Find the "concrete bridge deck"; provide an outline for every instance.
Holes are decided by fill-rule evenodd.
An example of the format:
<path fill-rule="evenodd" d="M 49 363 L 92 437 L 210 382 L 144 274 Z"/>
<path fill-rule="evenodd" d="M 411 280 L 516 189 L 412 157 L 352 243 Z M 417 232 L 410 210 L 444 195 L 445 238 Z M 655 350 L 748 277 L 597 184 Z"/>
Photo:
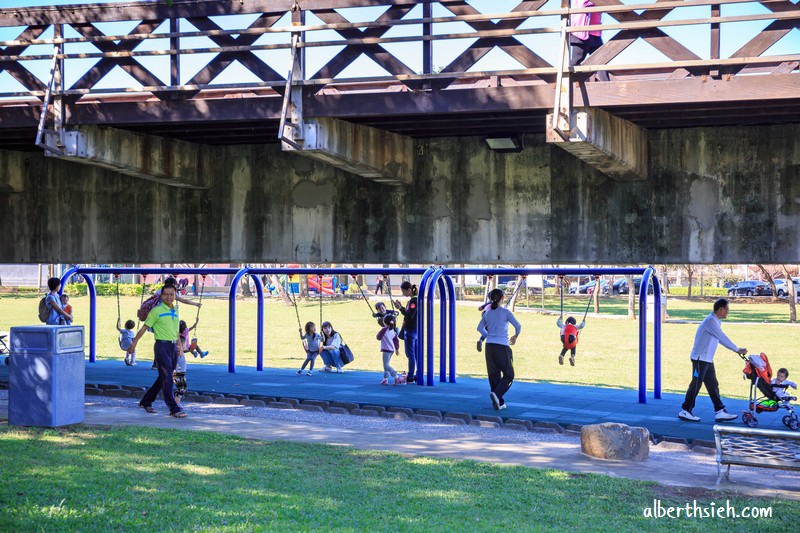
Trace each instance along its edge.
<path fill-rule="evenodd" d="M 630 389 L 617 389 L 536 382 L 516 381 L 506 397 L 508 408 L 502 411 L 494 411 L 488 397 L 488 385 L 485 379 L 462 377 L 454 384 L 436 382 L 435 387 L 406 386 L 402 387 L 380 386 L 381 374 L 355 371 L 336 374 L 315 371 L 312 376 L 300 375 L 289 369 L 269 369 L 258 373 L 251 367 L 239 367 L 236 374 L 228 374 L 224 365 L 194 364 L 190 360 L 187 375 L 190 392 L 209 392 L 348 402 L 363 404 L 468 413 L 472 415 L 489 415 L 543 422 L 554 422 L 563 427 L 605 422 L 621 422 L 629 425 L 645 427 L 654 435 L 709 441 L 713 440 L 714 411 L 707 396 L 699 396 L 694 413 L 703 419 L 696 423 L 684 422 L 677 418 L 684 395 L 665 393 L 660 401 L 649 396 L 647 404 L 637 404 L 637 391 Z M 127 367 L 120 361 L 103 360 L 86 366 L 86 382 L 92 384 L 150 386 L 155 378 L 155 371 L 150 369 L 150 363 L 143 358 L 136 367 Z M 758 415 L 760 428 L 785 429 L 780 420 L 785 411 Z M 740 415 L 747 402 L 743 400 L 725 399 L 727 410 Z M 0 381 L 8 380 L 8 367 L 0 364 Z M 741 420 L 736 420 L 732 424 L 741 425 Z"/>

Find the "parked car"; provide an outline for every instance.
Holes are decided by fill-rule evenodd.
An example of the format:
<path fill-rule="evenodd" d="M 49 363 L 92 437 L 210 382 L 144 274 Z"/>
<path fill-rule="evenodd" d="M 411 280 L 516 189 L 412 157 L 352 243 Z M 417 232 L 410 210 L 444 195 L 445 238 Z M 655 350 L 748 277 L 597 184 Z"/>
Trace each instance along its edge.
<path fill-rule="evenodd" d="M 617 294 L 628 294 L 629 290 L 627 281 L 624 277 L 623 279 L 619 280 L 619 285 L 617 288 Z M 633 280 L 635 288 L 635 294 L 639 294 L 642 281 L 642 277 L 634 277 Z M 654 294 L 654 289 L 652 283 L 648 289 L 648 294 Z M 662 285 L 661 290 L 662 294 L 666 293 Z"/>
<path fill-rule="evenodd" d="M 772 296 L 772 292 L 768 283 L 758 280 L 745 280 L 728 289 L 728 296 Z"/>
<path fill-rule="evenodd" d="M 776 289 L 776 295 L 779 297 L 788 297 L 789 291 L 788 281 L 784 279 L 775 279 L 774 281 Z M 800 278 L 792 278 L 795 286 L 795 290 L 797 294 L 800 294 Z"/>
<path fill-rule="evenodd" d="M 580 285 L 570 287 L 569 292 L 571 294 L 592 294 L 596 283 L 593 279 L 592 280 Z M 607 280 L 600 280 L 601 290 L 601 294 L 609 294 L 610 290 L 610 287 Z"/>

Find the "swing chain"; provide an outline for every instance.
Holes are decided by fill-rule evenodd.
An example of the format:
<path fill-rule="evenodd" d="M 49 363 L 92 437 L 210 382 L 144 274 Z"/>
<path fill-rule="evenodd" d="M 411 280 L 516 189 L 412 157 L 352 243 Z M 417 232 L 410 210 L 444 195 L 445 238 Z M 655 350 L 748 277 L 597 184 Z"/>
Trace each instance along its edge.
<path fill-rule="evenodd" d="M 295 309 L 298 326 L 298 331 L 302 341 L 303 336 L 303 332 L 302 325 L 300 320 L 298 306 L 297 302 L 289 276 L 286 277 L 286 283 L 289 287 L 289 295 Z"/>
<path fill-rule="evenodd" d="M 322 289 L 322 278 L 321 274 L 317 274 L 318 291 L 319 301 L 319 308 L 320 316 L 319 325 L 320 329 L 322 328 L 323 318 L 323 312 Z"/>
<path fill-rule="evenodd" d="M 367 304 L 370 310 L 372 315 L 376 314 L 370 303 L 368 298 L 365 293 L 362 287 L 358 281 L 357 276 L 351 274 L 351 276 L 355 282 L 363 298 Z"/>
<path fill-rule="evenodd" d="M 120 292 L 119 288 L 120 280 L 120 275 L 116 273 L 114 274 L 116 285 L 116 295 L 118 314 L 117 327 L 119 328 L 121 325 L 121 313 Z"/>
<path fill-rule="evenodd" d="M 393 311 L 396 311 L 391 291 L 391 285 L 390 281 L 389 276 L 384 274 L 383 277 L 384 278 L 387 289 L 388 294 L 390 299 L 390 303 Z"/>
<path fill-rule="evenodd" d="M 204 288 L 206 280 L 206 274 L 201 274 L 202 280 L 197 309 L 196 315 L 195 324 L 199 324 L 200 311 L 202 303 L 204 291 Z M 195 325 L 195 334 L 196 336 L 197 330 Z"/>

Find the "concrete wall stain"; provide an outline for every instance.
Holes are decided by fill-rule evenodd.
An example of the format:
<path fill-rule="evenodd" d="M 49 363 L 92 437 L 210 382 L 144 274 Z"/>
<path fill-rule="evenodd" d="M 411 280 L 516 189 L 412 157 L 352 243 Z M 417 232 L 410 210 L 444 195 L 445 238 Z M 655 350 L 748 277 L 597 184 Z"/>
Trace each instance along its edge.
<path fill-rule="evenodd" d="M 0 247 L 1 262 L 64 262 L 326 262 L 503 263 L 794 262 L 800 260 L 800 146 L 800 126 L 649 131 L 650 180 L 638 182 L 615 182 L 563 151 L 546 145 L 540 136 L 525 137 L 526 150 L 519 154 L 492 153 L 481 138 L 418 140 L 412 186 L 388 187 L 291 153 L 282 153 L 277 145 L 204 148 L 189 160 L 176 151 L 168 164 L 209 187 L 205 190 L 180 189 L 123 175 L 110 170 L 50 159 L 34 152 L 23 156 L 27 163 L 0 167 L 0 184 L 18 184 L 0 188 L 0 225 L 10 246 Z M 1 161 L 21 161 L 20 154 L 2 152 Z"/>

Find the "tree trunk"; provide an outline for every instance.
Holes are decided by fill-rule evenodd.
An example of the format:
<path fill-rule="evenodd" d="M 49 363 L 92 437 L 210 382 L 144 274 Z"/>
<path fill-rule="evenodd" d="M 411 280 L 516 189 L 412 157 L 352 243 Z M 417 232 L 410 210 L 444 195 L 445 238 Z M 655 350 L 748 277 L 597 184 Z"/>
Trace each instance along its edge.
<path fill-rule="evenodd" d="M 512 312 L 514 312 L 517 299 L 518 298 L 521 285 L 523 282 L 523 277 L 519 276 L 517 279 L 517 284 L 515 285 L 515 289 L 512 295 L 510 303 L 510 308 Z"/>
<path fill-rule="evenodd" d="M 457 295 L 457 299 L 465 299 L 466 295 L 466 275 L 462 275 L 460 279 L 460 293 L 461 294 Z M 465 268 L 465 264 L 461 264 L 462 268 Z"/>
<path fill-rule="evenodd" d="M 772 300 L 777 302 L 777 293 L 775 285 L 773 276 L 767 271 L 763 265 L 757 264 L 757 268 L 762 272 L 770 286 L 772 294 Z"/>
<path fill-rule="evenodd" d="M 597 279 L 595 285 L 593 297 L 594 307 L 594 313 L 599 315 L 600 309 L 599 303 L 600 285 L 600 281 L 601 280 Z"/>
<path fill-rule="evenodd" d="M 278 292 L 281 297 L 286 305 L 293 305 L 293 302 L 287 293 L 283 285 L 276 274 L 271 274 L 271 280 L 277 289 Z"/>
<path fill-rule="evenodd" d="M 253 297 L 252 291 L 250 287 L 250 283 L 249 276 L 242 276 L 241 281 L 242 293 L 244 297 Z"/>
<path fill-rule="evenodd" d="M 299 288 L 300 296 L 304 298 L 309 298 L 308 281 L 308 275 L 304 274 L 298 275 L 299 281 Z M 301 265 L 301 268 L 305 268 L 307 265 Z"/>
<path fill-rule="evenodd" d="M 687 264 L 688 284 L 687 298 L 691 300 L 692 298 L 693 273 L 694 273 L 692 266 Z"/>
<path fill-rule="evenodd" d="M 632 275 L 627 275 L 625 276 L 628 287 L 628 319 L 635 319 L 635 288 Z"/>
<path fill-rule="evenodd" d="M 790 274 L 786 265 L 782 265 L 782 269 L 784 273 L 787 284 L 789 291 L 789 301 L 790 311 L 789 322 L 794 324 L 797 320 L 796 305 L 795 301 L 797 288 L 795 286 L 794 281 Z"/>

